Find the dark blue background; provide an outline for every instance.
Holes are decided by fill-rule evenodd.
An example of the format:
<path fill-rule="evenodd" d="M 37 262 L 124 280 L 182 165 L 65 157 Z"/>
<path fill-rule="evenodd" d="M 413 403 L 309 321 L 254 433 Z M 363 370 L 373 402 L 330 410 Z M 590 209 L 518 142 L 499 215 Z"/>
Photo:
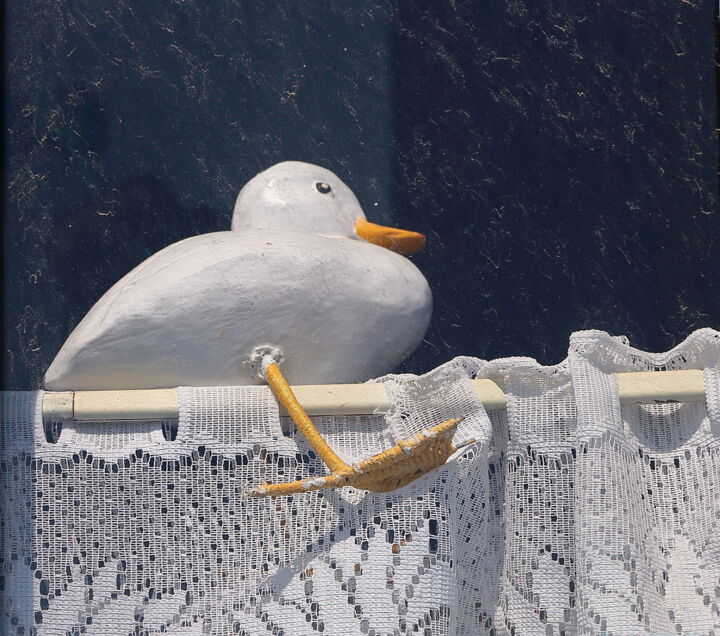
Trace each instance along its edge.
<path fill-rule="evenodd" d="M 591 327 L 628 335 L 635 345 L 655 351 L 670 348 L 698 326 L 720 327 L 720 219 L 718 213 L 713 1 L 554 1 L 321 3 L 297 1 L 125 2 L 14 0 L 7 9 L 6 210 L 5 224 L 6 388 L 33 389 L 71 329 L 107 288 L 138 263 L 170 243 L 195 234 L 227 229 L 236 193 L 255 173 L 283 159 L 315 162 L 333 170 L 355 190 L 370 219 L 427 233 L 428 249 L 413 259 L 430 281 L 437 304 L 426 342 L 402 368 L 420 373 L 459 353 L 489 358 L 525 354 L 551 364 L 565 357 L 570 332 Z"/>

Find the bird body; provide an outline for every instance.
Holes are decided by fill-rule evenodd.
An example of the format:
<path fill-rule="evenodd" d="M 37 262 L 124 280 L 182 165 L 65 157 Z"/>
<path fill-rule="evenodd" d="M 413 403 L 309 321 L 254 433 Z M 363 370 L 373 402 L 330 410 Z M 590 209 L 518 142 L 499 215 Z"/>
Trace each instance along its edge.
<path fill-rule="evenodd" d="M 285 161 L 259 174 L 240 191 L 234 211 L 231 231 L 196 236 L 174 244 L 153 255 L 115 284 L 94 306 L 69 337 L 46 373 L 45 384 L 49 390 L 102 390 L 251 384 L 266 381 L 315 451 L 329 467 L 331 474 L 283 484 L 265 484 L 249 492 L 254 496 L 280 496 L 329 487 L 353 486 L 380 492 L 396 489 L 443 464 L 458 449 L 451 443 L 459 420 L 450 419 L 351 466 L 345 463 L 322 437 L 288 384 L 352 383 L 385 373 L 413 351 L 422 338 L 430 320 L 432 298 L 426 279 L 404 255 L 423 248 L 424 235 L 368 223 L 353 192 L 332 173 L 312 164 Z"/>
<path fill-rule="evenodd" d="M 249 363 L 255 349 L 265 345 L 279 349 L 285 360 L 283 371 L 294 384 L 348 383 L 364 380 L 395 366 L 417 346 L 430 318 L 430 292 L 423 276 L 410 261 L 379 246 L 355 240 L 276 230 L 251 230 L 244 232 L 220 232 L 193 237 L 174 244 L 155 254 L 123 278 L 94 306 L 71 335 L 46 374 L 46 386 L 52 390 L 82 389 L 86 390 L 234 385 L 257 383 L 254 370 Z"/>
<path fill-rule="evenodd" d="M 430 319 L 432 300 L 427 281 L 413 264 L 403 256 L 360 238 L 359 231 L 372 233 L 381 227 L 368 224 L 352 192 L 330 171 L 308 164 L 287 161 L 259 174 L 240 192 L 231 231 L 200 235 L 175 243 L 147 259 L 111 288 L 76 327 L 45 374 L 45 386 L 51 390 L 90 390 L 233 385 L 258 383 L 253 357 L 263 348 L 275 350 L 284 359 L 283 372 L 292 384 L 347 383 L 361 381 L 387 372 L 410 354 L 422 339 Z M 393 244 L 393 234 L 383 235 Z"/>

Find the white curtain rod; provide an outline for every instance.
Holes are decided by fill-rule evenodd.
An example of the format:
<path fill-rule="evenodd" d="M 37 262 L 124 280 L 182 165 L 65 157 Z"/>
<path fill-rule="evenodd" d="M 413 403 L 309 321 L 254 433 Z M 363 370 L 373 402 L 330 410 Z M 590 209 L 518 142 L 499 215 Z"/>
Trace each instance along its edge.
<path fill-rule="evenodd" d="M 44 421 L 68 421 L 87 422 L 129 420 L 145 421 L 178 419 L 179 413 L 179 402 L 176 389 L 151 389 L 145 390 L 52 392 L 45 393 L 42 408 Z M 661 371 L 617 374 L 621 404 L 664 402 L 668 401 L 687 402 L 705 401 L 705 392 L 702 371 L 698 370 Z M 292 387 L 297 397 L 310 416 L 331 415 L 360 415 L 386 411 L 391 407 L 382 384 L 371 383 L 367 384 L 309 385 Z M 487 410 L 499 410 L 506 407 L 506 397 L 500 386 L 490 380 L 471 380 L 473 388 Z M 281 415 L 286 415 L 281 407 Z"/>

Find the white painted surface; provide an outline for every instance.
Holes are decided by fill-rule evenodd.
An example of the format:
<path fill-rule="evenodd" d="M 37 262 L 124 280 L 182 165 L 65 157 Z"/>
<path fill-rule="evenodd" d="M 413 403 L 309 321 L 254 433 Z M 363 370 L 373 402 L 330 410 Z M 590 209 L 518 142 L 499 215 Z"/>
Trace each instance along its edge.
<path fill-rule="evenodd" d="M 310 232 L 324 235 L 357 238 L 354 228 L 355 223 L 359 218 L 366 219 L 361 206 L 354 194 L 334 173 L 322 167 L 302 162 L 290 161 L 277 164 L 258 174 L 243 187 L 236 200 L 231 227 L 234 232 L 249 229 L 275 229 Z"/>
<path fill-rule="evenodd" d="M 89 312 L 68 339 L 46 374 L 46 387 L 52 390 L 85 390 L 237 385 L 257 382 L 248 362 L 254 348 L 266 344 L 279 347 L 286 361 L 282 368 L 291 384 L 351 383 L 378 376 L 393 368 L 419 344 L 431 315 L 431 294 L 425 278 L 410 261 L 387 250 L 359 240 L 328 238 L 306 233 L 263 230 L 223 232 L 194 237 L 174 244 L 154 255 L 117 283 Z"/>
<path fill-rule="evenodd" d="M 407 259 L 356 237 L 354 223 L 365 215 L 353 193 L 335 174 L 323 168 L 299 162 L 285 162 L 260 173 L 241 190 L 235 208 L 231 231 L 198 236 L 176 243 L 149 258 L 110 289 L 73 331 L 45 375 L 45 386 L 51 390 L 145 389 L 184 385 L 213 386 L 257 383 L 250 358 L 257 347 L 277 347 L 286 361 L 282 368 L 290 382 L 297 384 L 357 382 L 387 373 L 415 349 L 427 329 L 431 313 L 431 294 L 425 278 Z"/>

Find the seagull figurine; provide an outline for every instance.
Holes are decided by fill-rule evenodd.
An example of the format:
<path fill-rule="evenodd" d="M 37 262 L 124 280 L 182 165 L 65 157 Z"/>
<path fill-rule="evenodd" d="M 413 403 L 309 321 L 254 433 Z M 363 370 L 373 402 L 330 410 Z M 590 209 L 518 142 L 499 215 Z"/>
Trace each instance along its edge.
<path fill-rule="evenodd" d="M 192 237 L 166 247 L 139 265 L 104 294 L 72 332 L 45 374 L 45 387 L 50 390 L 107 390 L 255 384 L 267 382 L 332 472 L 330 476 L 302 482 L 256 487 L 254 495 L 279 495 L 325 487 L 355 484 L 368 490 L 394 489 L 439 465 L 456 449 L 450 443 L 458 420 L 449 420 L 357 465 L 347 466 L 329 447 L 293 395 L 290 384 L 356 383 L 388 372 L 410 354 L 422 340 L 431 318 L 432 298 L 427 281 L 406 256 L 424 248 L 424 235 L 368 222 L 354 193 L 329 169 L 295 161 L 279 163 L 253 177 L 238 194 L 230 230 Z"/>

